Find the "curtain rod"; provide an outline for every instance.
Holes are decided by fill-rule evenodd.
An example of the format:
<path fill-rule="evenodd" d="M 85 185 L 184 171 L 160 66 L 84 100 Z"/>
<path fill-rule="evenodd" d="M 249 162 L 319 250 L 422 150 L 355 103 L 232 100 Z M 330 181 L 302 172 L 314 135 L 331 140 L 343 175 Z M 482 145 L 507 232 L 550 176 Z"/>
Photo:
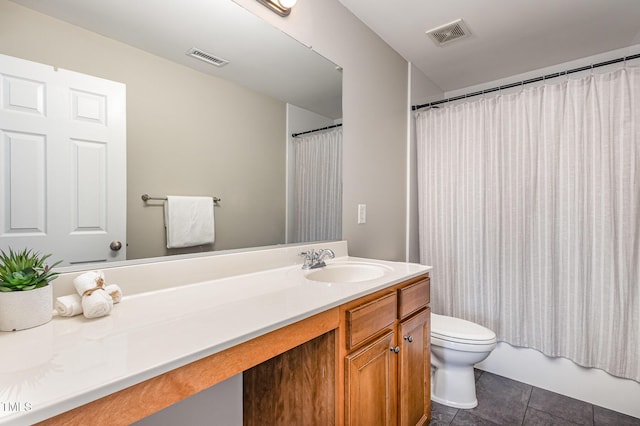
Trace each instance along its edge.
<path fill-rule="evenodd" d="M 295 138 L 296 137 L 307 134 L 320 131 L 326 130 L 342 126 L 342 123 L 338 124 L 337 124 L 321 128 L 311 130 L 303 132 L 297 133 L 293 133 L 291 136 Z"/>
<path fill-rule="evenodd" d="M 640 54 L 634 54 L 636 55 L 627 56 L 586 66 L 546 75 L 500 86 L 454 97 L 419 105 L 412 106 L 412 110 L 415 111 L 422 108 L 431 107 L 436 107 L 441 104 L 450 102 L 470 97 L 477 96 L 501 90 L 554 78 L 574 73 L 617 63 L 640 58 Z"/>

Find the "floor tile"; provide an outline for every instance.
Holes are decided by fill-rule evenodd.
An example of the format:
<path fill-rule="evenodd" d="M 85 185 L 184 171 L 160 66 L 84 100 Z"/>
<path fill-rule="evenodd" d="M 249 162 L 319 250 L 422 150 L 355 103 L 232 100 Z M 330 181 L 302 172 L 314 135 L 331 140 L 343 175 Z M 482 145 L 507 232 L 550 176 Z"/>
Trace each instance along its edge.
<path fill-rule="evenodd" d="M 436 426 L 445 425 L 449 425 L 459 410 L 455 408 L 446 406 L 432 401 L 431 404 L 431 413 L 432 417 L 430 425 L 438 425 Z"/>
<path fill-rule="evenodd" d="M 452 426 L 495 426 L 501 424 L 484 419 L 480 417 L 476 416 L 467 410 L 459 410 L 453 420 L 450 424 Z"/>
<path fill-rule="evenodd" d="M 598 406 L 594 406 L 594 425 L 599 426 L 611 425 L 612 426 L 640 426 L 640 419 L 633 417 L 604 408 Z"/>
<path fill-rule="evenodd" d="M 531 407 L 560 418 L 582 425 L 593 425 L 593 406 L 588 403 L 559 394 L 538 388 L 533 388 L 529 405 Z"/>
<path fill-rule="evenodd" d="M 576 423 L 570 421 L 559 417 L 554 416 L 545 412 L 529 407 L 526 412 L 525 417 L 523 424 L 525 426 L 567 426 L 576 425 Z"/>
<path fill-rule="evenodd" d="M 474 373 L 475 381 L 477 382 L 482 374 L 483 372 L 483 371 L 478 369 L 474 369 Z"/>
<path fill-rule="evenodd" d="M 473 415 L 500 425 L 518 425 L 522 424 L 532 389 L 532 386 L 486 372 L 480 376 L 476 385 L 476 392 L 479 403 L 477 407 L 468 411 Z"/>
<path fill-rule="evenodd" d="M 517 426 L 539 426 L 543 425 L 558 426 L 584 425 L 605 426 L 640 426 L 640 418 L 636 418 L 552 392 L 534 387 L 480 370 L 475 370 L 476 390 L 479 403 L 478 407 L 468 410 L 452 408 L 432 401 L 432 419 L 429 425 L 436 426 L 484 425 Z"/>

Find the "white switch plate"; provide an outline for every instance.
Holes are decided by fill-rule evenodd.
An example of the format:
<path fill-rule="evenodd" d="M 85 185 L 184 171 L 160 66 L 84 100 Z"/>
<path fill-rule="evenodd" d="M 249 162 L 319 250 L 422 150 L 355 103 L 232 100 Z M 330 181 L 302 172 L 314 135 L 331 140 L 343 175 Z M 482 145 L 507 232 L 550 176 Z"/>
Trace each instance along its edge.
<path fill-rule="evenodd" d="M 360 224 L 365 224 L 366 222 L 366 204 L 358 204 L 358 216 L 357 223 Z"/>

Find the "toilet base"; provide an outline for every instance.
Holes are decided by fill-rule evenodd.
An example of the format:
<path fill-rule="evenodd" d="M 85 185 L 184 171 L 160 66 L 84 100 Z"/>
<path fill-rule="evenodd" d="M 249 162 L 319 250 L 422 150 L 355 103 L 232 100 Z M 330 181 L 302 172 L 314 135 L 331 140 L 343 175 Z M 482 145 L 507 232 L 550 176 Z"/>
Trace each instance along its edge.
<path fill-rule="evenodd" d="M 449 368 L 433 368 L 431 380 L 431 400 L 443 405 L 461 409 L 471 409 L 478 405 L 476 394 L 474 369 L 473 366 L 463 367 L 456 366 Z"/>

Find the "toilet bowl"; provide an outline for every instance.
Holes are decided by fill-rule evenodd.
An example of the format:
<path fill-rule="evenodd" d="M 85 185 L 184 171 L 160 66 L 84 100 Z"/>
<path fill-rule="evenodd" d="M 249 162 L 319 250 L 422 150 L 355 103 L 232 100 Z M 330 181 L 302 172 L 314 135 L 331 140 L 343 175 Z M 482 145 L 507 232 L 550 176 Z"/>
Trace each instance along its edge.
<path fill-rule="evenodd" d="M 432 365 L 431 388 L 431 399 L 438 403 L 456 408 L 469 409 L 477 406 L 474 370 L 474 365 L 486 359 L 496 346 L 496 336 L 493 331 L 475 323 L 461 319 L 431 313 L 431 359 Z"/>

